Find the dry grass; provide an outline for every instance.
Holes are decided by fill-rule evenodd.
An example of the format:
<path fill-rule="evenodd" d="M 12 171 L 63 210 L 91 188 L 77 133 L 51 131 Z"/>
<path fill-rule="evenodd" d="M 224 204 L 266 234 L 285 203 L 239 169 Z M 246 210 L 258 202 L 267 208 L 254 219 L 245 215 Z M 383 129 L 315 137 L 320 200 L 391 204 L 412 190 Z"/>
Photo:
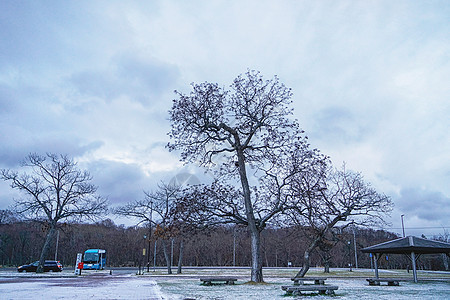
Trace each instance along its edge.
<path fill-rule="evenodd" d="M 149 274 L 145 271 L 144 275 L 157 276 L 184 277 L 185 276 L 193 277 L 200 276 L 231 276 L 250 279 L 251 273 L 250 268 L 234 268 L 228 267 L 224 268 L 218 267 L 208 267 L 200 268 L 184 268 L 182 274 L 177 274 L 167 275 L 167 269 L 156 269 L 156 271 L 150 270 Z M 374 277 L 374 272 L 369 269 L 353 269 L 352 273 L 348 269 L 334 268 L 330 269 L 330 273 L 324 273 L 322 268 L 311 268 L 305 276 L 321 276 L 331 278 L 365 278 Z M 291 278 L 295 276 L 300 269 L 295 268 L 263 268 L 263 278 Z M 380 269 L 379 272 L 380 277 L 408 278 L 412 278 L 412 271 L 408 272 L 405 270 L 391 270 Z M 423 279 L 436 278 L 446 278 L 450 279 L 450 272 L 440 272 L 426 271 L 418 270 L 418 277 Z"/>

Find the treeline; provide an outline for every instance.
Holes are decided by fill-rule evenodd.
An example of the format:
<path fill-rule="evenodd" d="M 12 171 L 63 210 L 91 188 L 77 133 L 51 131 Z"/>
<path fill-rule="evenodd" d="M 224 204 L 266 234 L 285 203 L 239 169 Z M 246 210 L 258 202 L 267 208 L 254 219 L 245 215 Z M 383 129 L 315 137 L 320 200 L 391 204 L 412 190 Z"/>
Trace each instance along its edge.
<path fill-rule="evenodd" d="M 58 243 L 56 257 L 65 267 L 74 265 L 77 253 L 81 253 L 90 248 L 107 249 L 108 266 L 125 266 L 136 267 L 140 265 L 145 266 L 150 262 L 150 267 L 154 266 L 154 250 L 156 241 L 156 266 L 166 266 L 162 246 L 162 240 L 148 239 L 149 233 L 148 228 L 117 225 L 108 219 L 94 224 L 65 224 L 59 229 L 59 233 L 51 248 L 49 259 L 55 259 L 56 243 Z M 251 266 L 250 236 L 246 228 L 221 226 L 183 238 L 183 266 Z M 31 221 L 3 221 L 0 225 L 0 265 L 5 266 L 16 266 L 38 260 L 48 229 L 43 223 Z M 311 254 L 311 266 L 324 266 L 324 256 L 329 257 L 329 267 L 355 267 L 354 241 L 356 241 L 358 268 L 371 268 L 369 255 L 359 251 L 368 246 L 397 238 L 395 234 L 380 230 L 356 228 L 354 233 L 349 228 L 339 232 L 331 247 L 325 251 L 318 249 Z M 264 230 L 262 236 L 263 267 L 298 267 L 302 265 L 303 253 L 308 244 L 305 228 L 293 227 L 288 228 Z M 445 265 L 441 255 L 427 255 L 420 258 L 419 267 L 423 269 L 444 270 L 449 264 Z M 400 255 L 391 255 L 387 258 L 383 257 L 380 262 L 382 268 L 408 268 L 409 260 Z M 166 240 L 167 249 L 175 266 L 178 262 L 181 238 Z"/>

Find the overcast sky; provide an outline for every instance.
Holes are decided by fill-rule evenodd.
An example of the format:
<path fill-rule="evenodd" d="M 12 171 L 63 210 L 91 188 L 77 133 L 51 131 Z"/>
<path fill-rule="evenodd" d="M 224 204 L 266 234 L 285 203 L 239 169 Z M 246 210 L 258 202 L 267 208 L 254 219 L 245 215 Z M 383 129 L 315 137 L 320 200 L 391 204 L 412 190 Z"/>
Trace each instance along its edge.
<path fill-rule="evenodd" d="M 401 233 L 401 213 L 404 217 L 407 234 L 441 234 L 450 227 L 450 1 L 131 1 L 32 1 L 0 0 L 0 168 L 15 168 L 29 152 L 68 153 L 92 174 L 101 194 L 109 197 L 113 206 L 143 197 L 142 191 L 153 188 L 160 180 L 169 181 L 178 174 L 190 172 L 202 177 L 194 167 L 180 165 L 177 155 L 166 150 L 169 129 L 168 114 L 175 89 L 189 93 L 190 83 L 208 81 L 227 87 L 235 77 L 249 69 L 259 70 L 267 79 L 277 74 L 281 81 L 293 89 L 295 115 L 313 145 L 329 156 L 337 167 L 346 162 L 347 168 L 359 171 L 380 191 L 391 196 L 395 204 L 390 231 Z M 15 195 L 5 182 L 0 182 L 0 209 L 7 209 Z"/>

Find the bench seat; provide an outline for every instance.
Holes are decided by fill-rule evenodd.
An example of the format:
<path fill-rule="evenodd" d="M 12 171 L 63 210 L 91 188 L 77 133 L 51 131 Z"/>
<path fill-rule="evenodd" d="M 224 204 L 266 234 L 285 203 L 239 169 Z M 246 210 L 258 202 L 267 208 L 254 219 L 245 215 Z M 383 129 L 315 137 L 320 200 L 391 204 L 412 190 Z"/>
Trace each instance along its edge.
<path fill-rule="evenodd" d="M 285 286 L 281 286 L 282 290 L 286 291 L 287 294 L 297 295 L 301 295 L 301 292 L 303 292 L 307 291 L 312 292 L 316 291 L 320 294 L 334 294 L 334 291 L 338 289 L 338 286 L 326 285 L 319 285 L 313 284 L 315 285 L 303 285 Z"/>
<path fill-rule="evenodd" d="M 203 277 L 199 280 L 203 282 L 201 283 L 205 285 L 222 284 L 226 284 L 231 285 L 235 283 L 236 280 L 237 282 L 237 278 L 229 277 Z"/>
<path fill-rule="evenodd" d="M 325 277 L 294 277 L 290 279 L 293 281 L 294 281 L 294 285 L 303 285 L 307 283 L 305 282 L 314 282 L 314 284 L 319 285 L 323 285 L 325 284 L 325 280 L 327 280 L 327 278 Z"/>
<path fill-rule="evenodd" d="M 369 282 L 369 285 L 376 286 L 382 285 L 381 284 L 381 282 L 386 282 L 388 286 L 399 286 L 399 282 L 400 280 L 396 278 L 367 278 L 369 279 L 365 279 Z"/>

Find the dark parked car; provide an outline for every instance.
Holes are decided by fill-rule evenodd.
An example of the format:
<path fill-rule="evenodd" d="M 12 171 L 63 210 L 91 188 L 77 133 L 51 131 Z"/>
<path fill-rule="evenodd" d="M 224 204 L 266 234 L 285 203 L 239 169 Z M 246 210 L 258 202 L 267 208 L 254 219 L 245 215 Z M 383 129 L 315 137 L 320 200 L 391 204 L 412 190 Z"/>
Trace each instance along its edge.
<path fill-rule="evenodd" d="M 54 261 L 46 260 L 44 264 L 44 272 L 54 271 L 55 272 L 60 272 L 64 269 L 63 268 L 62 264 L 58 261 Z M 18 272 L 24 272 L 22 271 L 29 272 L 36 272 L 38 266 L 39 260 L 35 262 L 27 265 L 23 265 L 18 267 Z"/>

